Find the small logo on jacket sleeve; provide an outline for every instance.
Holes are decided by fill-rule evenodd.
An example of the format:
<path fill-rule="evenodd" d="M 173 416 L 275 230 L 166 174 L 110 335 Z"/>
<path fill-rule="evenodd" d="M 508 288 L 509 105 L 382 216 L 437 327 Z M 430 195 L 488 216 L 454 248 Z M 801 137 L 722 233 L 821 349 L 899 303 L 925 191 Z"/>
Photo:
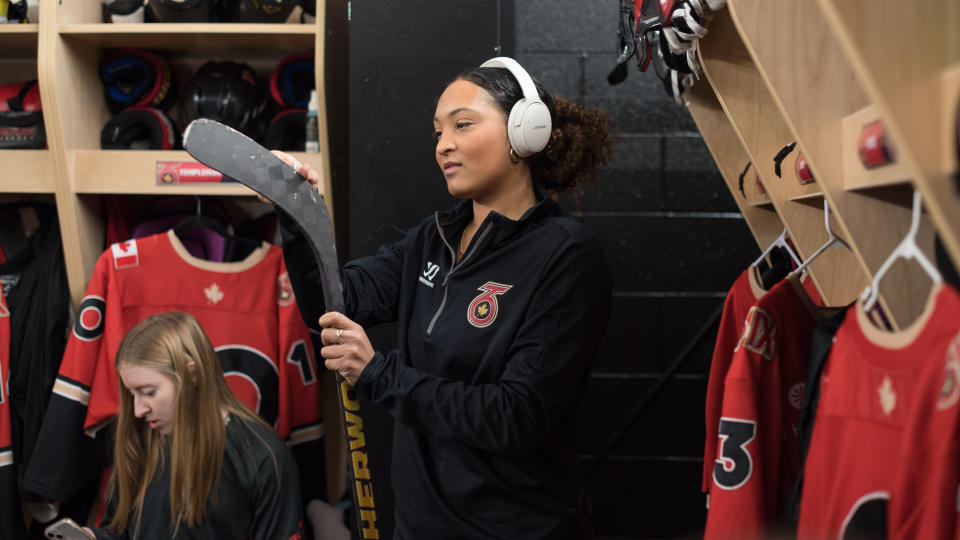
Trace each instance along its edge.
<path fill-rule="evenodd" d="M 497 297 L 512 288 L 512 285 L 507 285 L 496 283 L 491 281 L 477 288 L 483 292 L 472 300 L 468 308 L 467 318 L 471 325 L 478 328 L 484 328 L 492 324 L 496 319 L 498 312 L 498 302 Z"/>

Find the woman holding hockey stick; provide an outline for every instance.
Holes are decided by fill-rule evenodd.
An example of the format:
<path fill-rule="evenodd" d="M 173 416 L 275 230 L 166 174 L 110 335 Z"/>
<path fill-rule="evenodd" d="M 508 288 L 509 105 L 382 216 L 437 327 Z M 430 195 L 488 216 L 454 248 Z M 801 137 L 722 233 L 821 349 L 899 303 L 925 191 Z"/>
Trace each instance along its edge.
<path fill-rule="evenodd" d="M 582 482 L 573 441 L 573 417 L 610 311 L 611 281 L 602 250 L 592 234 L 560 208 L 550 194 L 592 179 L 610 152 L 609 121 L 603 113 L 550 97 L 512 58 L 497 58 L 461 74 L 440 95 L 433 120 L 436 142 L 435 156 L 450 194 L 463 200 L 450 211 L 437 213 L 407 232 L 405 239 L 343 266 L 342 277 L 346 313 L 325 312 L 317 265 L 305 239 L 284 217 L 284 255 L 298 302 L 308 324 L 321 331 L 327 368 L 340 373 L 371 401 L 385 406 L 396 419 L 392 471 L 396 505 L 396 539 L 560 539 L 582 537 L 587 516 L 581 498 Z M 398 350 L 374 351 L 363 328 L 387 321 L 399 322 Z M 317 172 L 278 152 L 312 184 L 320 184 Z"/>
<path fill-rule="evenodd" d="M 212 344 L 194 317 L 182 312 L 166 312 L 149 317 L 130 330 L 119 347 L 115 362 L 120 381 L 120 395 L 116 426 L 113 472 L 107 497 L 109 503 L 103 529 L 87 529 L 99 539 L 235 538 L 291 539 L 302 537 L 301 508 L 296 467 L 288 450 L 275 431 L 237 399 L 228 386 Z"/>

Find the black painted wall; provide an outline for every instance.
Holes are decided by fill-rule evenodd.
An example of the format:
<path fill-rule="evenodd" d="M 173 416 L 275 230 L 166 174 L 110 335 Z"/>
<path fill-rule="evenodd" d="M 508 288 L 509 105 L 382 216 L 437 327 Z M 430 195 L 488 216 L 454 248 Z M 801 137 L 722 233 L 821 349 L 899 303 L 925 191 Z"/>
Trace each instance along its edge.
<path fill-rule="evenodd" d="M 618 124 L 619 141 L 598 185 L 564 196 L 564 202 L 604 239 L 606 253 L 614 268 L 614 314 L 594 369 L 580 417 L 581 449 L 586 465 L 605 443 L 721 301 L 727 288 L 758 251 L 688 113 L 669 98 L 653 73 L 641 74 L 632 66 L 627 82 L 611 88 L 605 80 L 616 56 L 617 1 L 550 0 L 433 2 L 422 0 L 400 3 L 370 0 L 352 3 L 349 39 L 349 203 L 347 255 L 353 257 L 373 253 L 380 244 L 400 239 L 404 231 L 434 210 L 452 204 L 433 158 L 432 113 L 442 86 L 464 68 L 496 55 L 498 43 L 557 96 L 608 110 Z M 607 538 L 634 538 L 696 536 L 704 524 L 704 503 L 699 487 L 703 441 L 703 404 L 713 338 L 712 331 L 595 475 L 592 486 L 597 535 Z M 391 420 L 381 411 L 366 403 L 383 530 L 390 538 L 392 505 L 388 481 Z M 370 331 L 376 347 L 392 347 L 396 328 L 389 326 Z"/>

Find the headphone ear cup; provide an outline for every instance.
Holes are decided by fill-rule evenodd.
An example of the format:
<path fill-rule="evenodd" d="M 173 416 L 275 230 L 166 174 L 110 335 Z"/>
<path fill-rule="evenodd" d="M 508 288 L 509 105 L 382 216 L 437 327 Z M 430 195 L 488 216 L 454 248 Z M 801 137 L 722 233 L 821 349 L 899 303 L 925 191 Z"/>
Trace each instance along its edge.
<path fill-rule="evenodd" d="M 530 156 L 543 150 L 549 142 L 552 126 L 549 110 L 544 103 L 538 100 L 530 100 L 524 97 L 514 105 L 508 119 L 508 138 L 517 156 L 522 158 Z"/>

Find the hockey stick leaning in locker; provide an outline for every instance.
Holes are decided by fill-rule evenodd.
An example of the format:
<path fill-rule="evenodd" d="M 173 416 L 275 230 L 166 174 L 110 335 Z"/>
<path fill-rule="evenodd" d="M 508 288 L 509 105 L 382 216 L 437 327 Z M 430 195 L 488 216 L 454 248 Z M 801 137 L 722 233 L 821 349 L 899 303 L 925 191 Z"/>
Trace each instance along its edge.
<path fill-rule="evenodd" d="M 183 145 L 187 152 L 200 162 L 245 185 L 266 198 L 289 215 L 308 239 L 321 271 L 321 282 L 326 310 L 343 312 L 344 304 L 335 245 L 329 214 L 325 203 L 316 190 L 292 168 L 262 146 L 236 130 L 210 119 L 199 119 L 192 122 L 184 132 Z M 368 458 L 359 401 L 351 384 L 337 372 L 338 396 L 344 418 L 350 488 L 356 509 L 358 532 L 363 539 L 380 538 L 377 527 L 372 478 Z"/>

